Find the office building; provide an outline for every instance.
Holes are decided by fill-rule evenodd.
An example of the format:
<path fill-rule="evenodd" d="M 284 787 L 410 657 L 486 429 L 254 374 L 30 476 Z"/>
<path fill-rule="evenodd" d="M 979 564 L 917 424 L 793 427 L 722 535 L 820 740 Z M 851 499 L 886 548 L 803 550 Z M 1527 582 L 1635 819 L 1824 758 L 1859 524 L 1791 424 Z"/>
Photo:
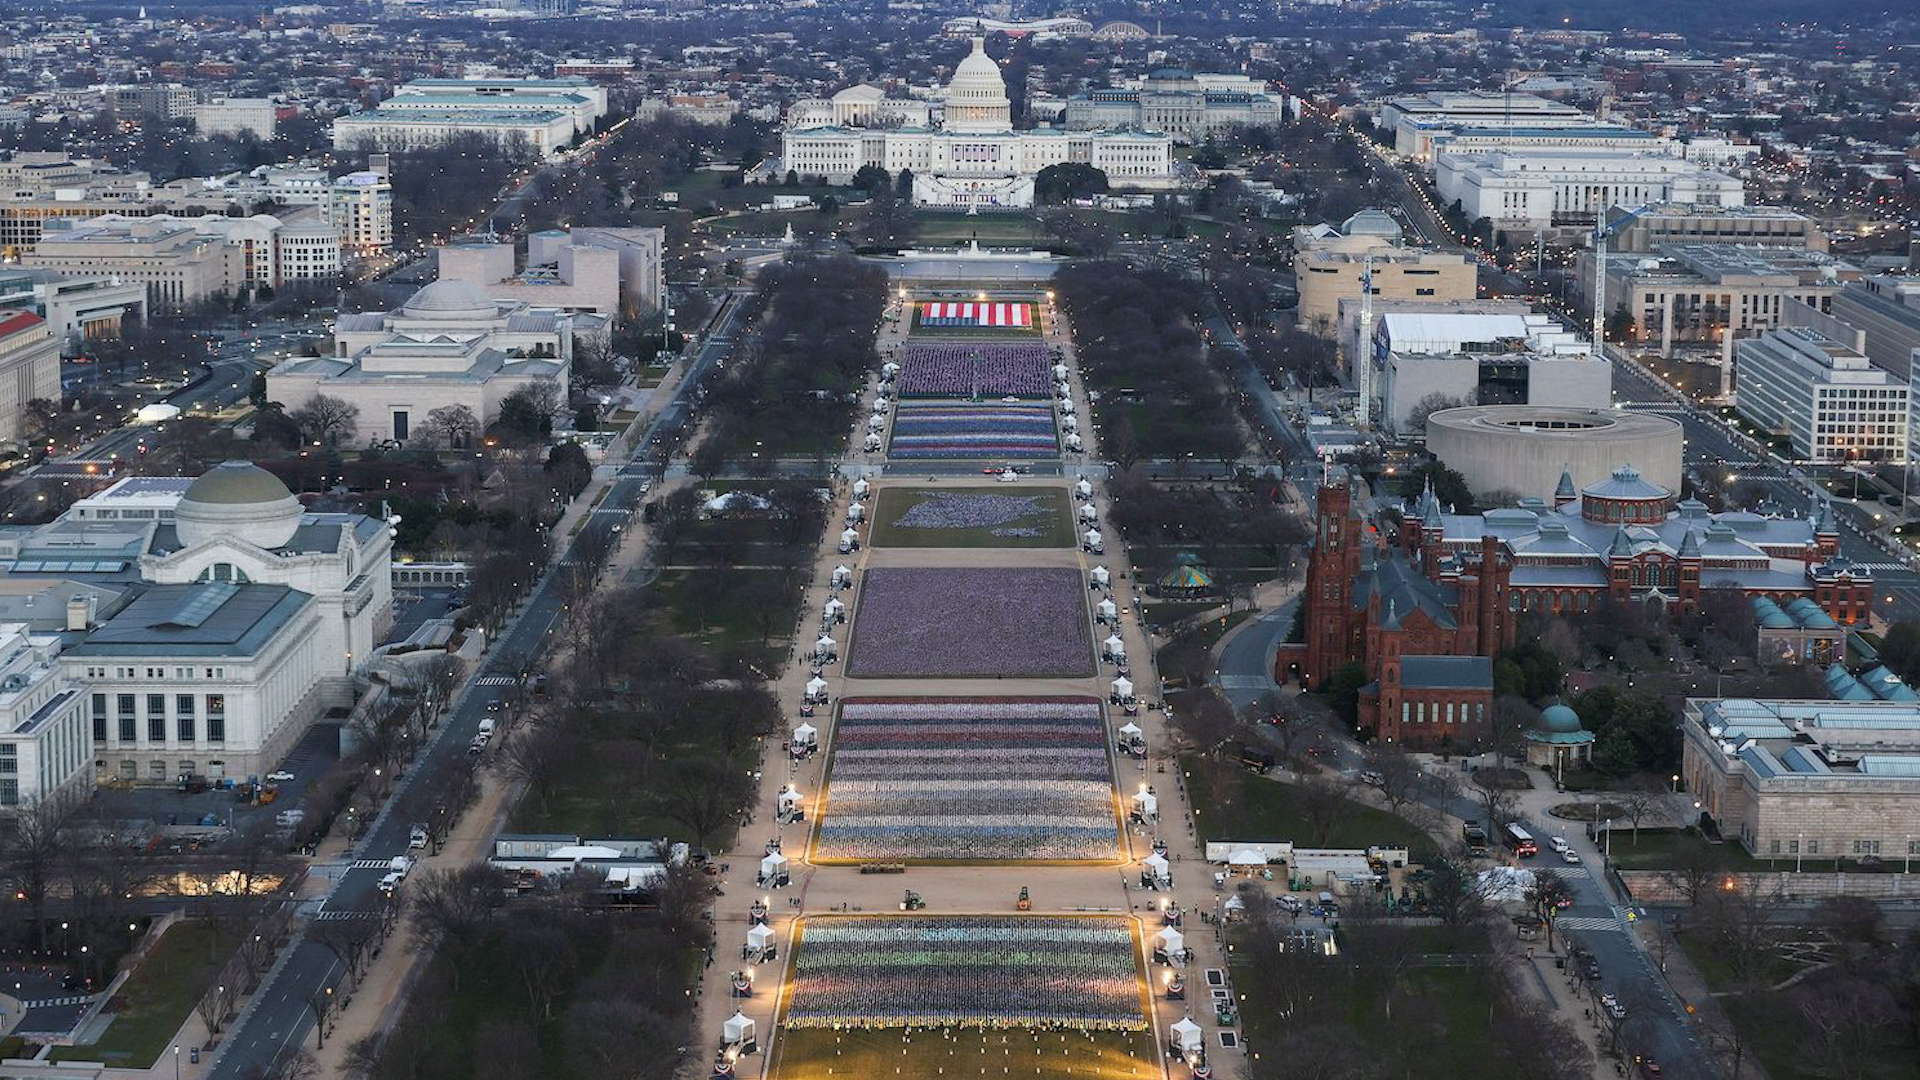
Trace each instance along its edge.
<path fill-rule="evenodd" d="M 1588 345 L 1547 315 L 1490 315 L 1447 313 L 1388 313 L 1377 318 L 1370 341 L 1381 422 L 1393 433 L 1420 430 L 1434 409 L 1476 405 L 1521 405 L 1605 409 L 1611 402 L 1611 364 L 1593 355 Z"/>
<path fill-rule="evenodd" d="M 1538 230 L 1556 226 L 1592 224 L 1609 207 L 1671 202 L 1710 206 L 1739 206 L 1746 200 L 1742 181 L 1674 157 L 1613 152 L 1528 150 L 1470 154 L 1442 153 L 1435 161 L 1435 187 L 1444 203 L 1458 202 L 1468 220 L 1487 218 L 1497 230 Z"/>
<path fill-rule="evenodd" d="M 574 137 L 589 135 L 608 108 L 607 88 L 579 76 L 547 79 L 454 79 L 429 78 L 411 81 L 397 88 L 393 97 L 381 102 L 377 108 L 384 113 L 402 114 L 413 111 L 436 113 L 452 110 L 487 113 L 514 114 L 560 113 L 569 119 Z"/>
<path fill-rule="evenodd" d="M 86 715 L 86 698 L 79 684 L 63 676 L 59 661 L 63 641 L 58 633 L 35 633 L 23 622 L 0 623 L 0 817 L 42 803 L 57 803 L 84 797 L 94 757 Z"/>
<path fill-rule="evenodd" d="M 369 168 L 348 173 L 328 181 L 323 207 L 323 220 L 338 232 L 341 244 L 346 249 L 362 254 L 386 250 L 393 245 L 393 200 L 389 160 L 386 154 L 370 155 Z"/>
<path fill-rule="evenodd" d="M 1673 154 L 1678 144 L 1648 131 L 1614 124 L 1588 123 L 1568 126 L 1465 126 L 1437 129 L 1423 135 L 1422 142 L 1431 148 L 1426 160 L 1436 161 L 1445 154 L 1481 154 L 1493 152 L 1512 152 L 1518 154 L 1553 153 L 1595 153 L 1663 156 Z"/>
<path fill-rule="evenodd" d="M 549 110 L 477 110 L 417 105 L 398 110 L 376 109 L 340 117 L 334 121 L 332 143 L 336 150 L 403 150 L 435 145 L 468 135 L 485 138 L 508 150 L 519 149 L 540 157 L 552 157 L 572 143 L 577 129 L 567 113 Z"/>
<path fill-rule="evenodd" d="M 1862 350 L 1875 365 L 1904 380 L 1911 380 L 1916 353 L 1920 351 L 1920 278 L 1875 275 L 1847 284 L 1832 295 L 1829 314 L 1864 335 Z"/>
<path fill-rule="evenodd" d="M 190 87 L 169 82 L 107 87 L 104 91 L 104 103 L 117 114 L 132 117 L 149 117 L 168 121 L 191 119 L 198 94 Z"/>
<path fill-rule="evenodd" d="M 1477 267 L 1471 256 L 1402 246 L 1400 225 L 1378 209 L 1355 214 L 1337 229 L 1325 224 L 1294 229 L 1295 269 L 1299 295 L 1298 320 L 1302 327 L 1322 336 L 1332 335 L 1342 299 L 1361 296 L 1362 279 L 1371 265 L 1371 294 L 1379 301 L 1415 300 L 1441 302 L 1474 300 L 1477 289 Z"/>
<path fill-rule="evenodd" d="M 1679 244 L 1744 244 L 1828 252 L 1830 240 L 1816 222 L 1804 215 L 1783 207 L 1760 205 L 1735 206 L 1666 203 L 1641 207 L 1636 216 L 1622 224 L 1608 239 L 1609 254 L 1653 254 L 1667 246 Z M 1607 221 L 1617 223 L 1626 217 L 1630 209 L 1617 205 L 1607 210 Z"/>
<path fill-rule="evenodd" d="M 1276 125 L 1283 119 L 1281 96 L 1268 92 L 1264 83 L 1249 76 L 1195 73 L 1175 68 L 1156 69 L 1134 86 L 1091 90 L 1069 98 L 1065 105 L 1065 126 L 1072 131 L 1127 128 L 1167 132 L 1179 143 L 1197 143 L 1235 127 Z"/>
<path fill-rule="evenodd" d="M 44 318 L 59 341 L 62 355 L 75 356 L 84 352 L 87 341 L 119 338 L 124 319 L 145 320 L 147 307 L 147 289 L 142 285 L 101 274 L 71 275 L 40 269 L 18 268 L 0 271 L 0 309 L 26 309 Z"/>
<path fill-rule="evenodd" d="M 1657 347 L 1661 355 L 1672 356 L 1676 345 L 1712 348 L 1730 361 L 1733 340 L 1781 326 L 1789 304 L 1797 300 L 1822 312 L 1831 312 L 1832 302 L 1849 281 L 1860 281 L 1862 271 L 1825 253 L 1811 249 L 1739 244 L 1682 244 L 1665 246 L 1656 257 L 1608 258 L 1607 318 L 1622 310 L 1632 319 L 1628 333 L 1641 349 Z M 1591 253 L 1582 256 L 1577 280 L 1592 282 Z"/>
<path fill-rule="evenodd" d="M 1101 169 L 1113 187 L 1167 187 L 1174 182 L 1171 135 L 1127 128 L 1078 131 L 1047 129 L 1014 130 L 1006 84 L 998 64 L 985 53 L 983 39 L 975 38 L 972 53 L 959 63 L 946 90 L 942 120 L 937 127 L 818 125 L 820 111 L 814 102 L 790 115 L 783 133 L 779 170 L 840 185 L 849 184 L 860 168 L 873 165 L 895 175 L 911 170 L 915 204 L 962 209 L 985 207 L 1027 207 L 1033 204 L 1033 178 L 1046 166 L 1075 162 Z M 904 107 L 870 96 L 843 104 L 851 112 L 882 117 L 897 115 Z M 832 107 L 837 118 L 843 106 L 837 95 Z"/>
<path fill-rule="evenodd" d="M 192 116 L 197 134 L 202 137 L 250 135 L 263 141 L 271 140 L 275 136 L 278 110 L 270 98 L 217 98 L 193 105 Z"/>
<path fill-rule="evenodd" d="M 1392 98 L 1380 109 L 1378 126 L 1392 133 L 1395 153 L 1430 163 L 1434 158 L 1434 138 L 1445 137 L 1462 128 L 1566 128 L 1592 125 L 1592 117 L 1576 107 L 1531 94 L 1443 91 Z"/>
<path fill-rule="evenodd" d="M 1793 326 L 1738 340 L 1735 346 L 1737 395 L 1741 413 L 1774 433 L 1788 435 L 1796 458 L 1820 462 L 1877 461 L 1904 463 L 1909 455 L 1909 387 L 1853 349 L 1808 327 Z"/>
<path fill-rule="evenodd" d="M 24 406 L 30 401 L 45 400 L 58 406 L 62 399 L 60 377 L 60 339 L 48 321 L 30 310 L 0 310 L 0 442 L 18 442 L 28 435 L 23 429 Z"/>
<path fill-rule="evenodd" d="M 340 276 L 340 235 L 331 225 L 289 225 L 270 215 L 176 217 L 159 213 L 139 219 L 108 215 L 81 221 L 52 222 L 22 261 L 25 265 L 72 274 L 108 275 L 147 286 L 150 303 L 157 307 L 178 307 L 249 287 L 280 287 L 301 282 L 334 283 Z"/>
<path fill-rule="evenodd" d="M 1752 856 L 1802 866 L 1804 862 L 1875 859 L 1901 868 L 1920 853 L 1920 705 L 1912 701 L 1829 701 L 1688 699 L 1682 717 L 1684 782 L 1723 836 L 1738 840 Z"/>
<path fill-rule="evenodd" d="M 647 121 L 668 117 L 690 123 L 713 126 L 725 126 L 739 113 L 740 103 L 725 93 L 700 94 L 682 93 L 645 97 L 635 111 L 636 120 Z"/>
<path fill-rule="evenodd" d="M 450 245 L 437 250 L 439 280 L 467 282 L 494 299 L 523 301 L 537 306 L 612 315 L 657 310 L 661 303 L 664 230 L 659 228 L 578 227 L 572 230 L 548 230 L 529 237 L 525 269 L 516 271 L 516 250 L 511 243 L 467 243 Z"/>
<path fill-rule="evenodd" d="M 484 289 L 464 280 L 441 280 L 423 287 L 399 310 L 342 315 L 334 328 L 335 352 L 332 356 L 288 359 L 267 373 L 267 397 L 293 412 L 319 393 L 342 399 L 358 409 L 357 438 L 374 443 L 405 442 L 432 435 L 426 424 L 433 410 L 463 404 L 483 428 L 497 418 L 502 400 L 520 389 L 548 384 L 563 391 L 568 384 L 575 334 L 606 333 L 610 318 L 490 297 Z"/>

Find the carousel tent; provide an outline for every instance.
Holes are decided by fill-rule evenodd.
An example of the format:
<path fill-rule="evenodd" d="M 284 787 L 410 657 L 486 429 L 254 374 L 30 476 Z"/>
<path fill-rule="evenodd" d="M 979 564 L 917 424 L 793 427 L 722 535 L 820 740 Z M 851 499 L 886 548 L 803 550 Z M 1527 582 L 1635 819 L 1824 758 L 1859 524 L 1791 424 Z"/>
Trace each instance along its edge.
<path fill-rule="evenodd" d="M 1202 595 L 1214 592 L 1214 580 L 1211 574 L 1202 567 L 1188 563 L 1182 563 L 1160 577 L 1156 583 L 1163 594 L 1172 595 Z"/>
<path fill-rule="evenodd" d="M 748 948 L 758 950 L 768 948 L 774 939 L 774 933 L 770 927 L 764 924 L 758 924 L 749 929 L 746 940 Z"/>
<path fill-rule="evenodd" d="M 1181 1020 L 1172 1025 L 1170 1030 L 1179 1051 L 1183 1054 L 1201 1053 L 1204 1047 L 1204 1030 L 1190 1018 L 1184 1016 Z"/>

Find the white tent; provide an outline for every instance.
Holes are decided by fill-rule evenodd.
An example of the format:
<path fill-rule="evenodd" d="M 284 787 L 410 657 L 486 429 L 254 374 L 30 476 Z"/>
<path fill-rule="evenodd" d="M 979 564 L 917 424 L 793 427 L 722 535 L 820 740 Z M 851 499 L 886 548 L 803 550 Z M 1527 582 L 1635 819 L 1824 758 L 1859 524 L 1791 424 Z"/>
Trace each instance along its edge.
<path fill-rule="evenodd" d="M 1060 424 L 1064 432 L 1071 434 L 1077 432 L 1077 418 L 1073 413 L 1069 412 L 1062 415 L 1060 419 Z"/>
<path fill-rule="evenodd" d="M 856 523 L 864 519 L 865 513 L 864 507 L 862 503 L 855 501 L 850 504 L 846 514 L 846 518 L 849 524 Z"/>
<path fill-rule="evenodd" d="M 774 933 L 769 926 L 761 923 L 750 928 L 747 934 L 747 948 L 757 950 L 763 950 L 769 947 L 774 939 Z"/>
<path fill-rule="evenodd" d="M 754 1021 L 737 1010 L 734 1015 L 723 1023 L 723 1044 L 742 1044 L 754 1041 L 755 1029 Z"/>
<path fill-rule="evenodd" d="M 852 487 L 853 494 L 856 499 L 864 499 L 870 491 L 870 483 L 864 478 L 860 478 L 855 481 Z"/>
<path fill-rule="evenodd" d="M 869 432 L 876 433 L 884 429 L 886 422 L 884 415 L 876 414 L 869 417 L 867 425 Z"/>
<path fill-rule="evenodd" d="M 1143 737 L 1143 730 L 1137 725 L 1131 722 L 1128 722 L 1118 729 L 1118 733 L 1123 740 L 1131 740 L 1138 739 Z"/>
<path fill-rule="evenodd" d="M 1173 927 L 1165 927 L 1156 934 L 1153 940 L 1155 949 L 1166 952 L 1170 960 L 1184 950 L 1184 936 L 1179 930 Z"/>
<path fill-rule="evenodd" d="M 1133 798 L 1134 806 L 1142 818 L 1151 819 L 1157 816 L 1157 795 L 1151 792 L 1143 791 L 1136 793 Z M 1157 855 L 1150 858 L 1162 858 Z M 1161 862 L 1164 866 L 1164 858 Z"/>
<path fill-rule="evenodd" d="M 875 416 L 883 415 L 888 411 L 889 405 L 889 399 L 883 394 L 875 398 L 872 411 Z"/>
<path fill-rule="evenodd" d="M 882 441 L 878 435 L 870 433 L 864 438 L 863 445 L 864 450 L 871 452 L 880 449 Z"/>
<path fill-rule="evenodd" d="M 856 530 L 848 527 L 841 535 L 841 541 L 842 545 L 850 546 L 858 541 L 858 534 Z"/>
<path fill-rule="evenodd" d="M 1075 492 L 1078 497 L 1082 499 L 1091 499 L 1093 492 L 1093 488 L 1089 481 L 1082 477 L 1075 485 Z"/>
<path fill-rule="evenodd" d="M 1223 908 L 1226 912 L 1232 913 L 1237 912 L 1244 912 L 1245 908 L 1245 902 L 1237 895 L 1229 897 L 1224 903 Z"/>
<path fill-rule="evenodd" d="M 1116 621 L 1118 614 L 1117 604 L 1110 599 L 1103 599 L 1096 605 L 1096 614 L 1099 620 L 1106 622 Z"/>
<path fill-rule="evenodd" d="M 1070 433 L 1065 436 L 1065 442 L 1066 448 L 1070 451 L 1078 452 L 1084 449 L 1084 445 L 1082 439 L 1077 433 Z"/>
<path fill-rule="evenodd" d="M 1078 516 L 1084 522 L 1090 523 L 1097 520 L 1097 510 L 1090 504 L 1085 504 L 1080 507 Z"/>
<path fill-rule="evenodd" d="M 823 618 L 829 622 L 838 620 L 844 614 L 845 608 L 844 603 L 837 599 L 829 599 L 823 606 Z"/>
<path fill-rule="evenodd" d="M 837 655 L 837 644 L 831 636 L 823 635 L 816 641 L 814 652 L 816 659 L 825 660 Z"/>
<path fill-rule="evenodd" d="M 1156 880 L 1163 882 L 1170 880 L 1170 864 L 1165 856 L 1156 853 L 1149 856 L 1143 860 L 1143 868 Z"/>
<path fill-rule="evenodd" d="M 587 859 L 618 859 L 622 853 L 619 849 L 597 845 L 569 845 L 557 848 L 548 853 L 548 857 L 576 861 Z"/>
<path fill-rule="evenodd" d="M 1094 585 L 1104 587 L 1109 584 L 1111 577 L 1110 573 L 1105 566 L 1096 565 L 1090 571 L 1090 577 Z"/>
<path fill-rule="evenodd" d="M 761 863 L 760 875 L 763 881 L 770 881 L 785 872 L 788 862 L 787 856 L 778 851 L 773 851 L 764 856 Z"/>
<path fill-rule="evenodd" d="M 1197 1054 L 1204 1051 L 1204 1030 L 1190 1018 L 1184 1018 L 1172 1025 L 1170 1030 L 1176 1047 L 1181 1054 Z"/>
<path fill-rule="evenodd" d="M 1134 687 L 1129 679 L 1121 677 L 1112 681 L 1112 692 L 1115 697 L 1122 701 L 1132 700 Z"/>
<path fill-rule="evenodd" d="M 178 417 L 182 410 L 177 406 L 166 403 L 156 403 L 143 406 L 137 411 L 135 419 L 138 423 L 147 424 L 160 424 Z"/>
<path fill-rule="evenodd" d="M 1067 381 L 1069 373 L 1067 366 L 1063 364 L 1055 364 L 1052 369 L 1052 374 L 1055 380 L 1061 382 Z"/>
<path fill-rule="evenodd" d="M 837 587 L 843 587 L 851 583 L 852 570 L 844 565 L 837 565 L 831 573 L 831 583 Z"/>
<path fill-rule="evenodd" d="M 1252 849 L 1239 849 L 1230 853 L 1228 861 L 1229 865 L 1236 867 L 1257 867 L 1267 865 L 1267 860 L 1264 854 Z"/>
<path fill-rule="evenodd" d="M 825 699 L 827 688 L 827 684 L 825 680 L 817 677 L 812 679 L 806 684 L 805 693 L 808 699 L 814 701 L 821 701 Z"/>
<path fill-rule="evenodd" d="M 791 812 L 799 808 L 802 802 L 801 792 L 791 788 L 785 788 L 777 794 L 777 807 L 782 812 Z"/>
<path fill-rule="evenodd" d="M 892 361 L 888 361 L 882 365 L 882 371 L 883 377 L 891 377 L 896 374 L 900 369 L 900 365 Z"/>
<path fill-rule="evenodd" d="M 1116 634 L 1112 634 L 1102 642 L 1103 647 L 1108 654 L 1117 657 L 1124 657 L 1125 649 L 1123 640 Z"/>
<path fill-rule="evenodd" d="M 1018 474 L 1013 468 L 1008 468 L 1002 472 L 999 478 L 1000 482 L 1013 482 L 1018 480 Z"/>
<path fill-rule="evenodd" d="M 815 727 L 804 722 L 792 730 L 791 743 L 796 746 L 810 746 L 816 744 L 818 732 Z M 820 683 L 822 690 L 825 686 L 824 680 L 813 680 Z M 812 687 L 809 683 L 809 693 L 813 692 Z"/>
<path fill-rule="evenodd" d="M 1085 546 L 1096 551 L 1102 549 L 1103 545 L 1103 538 L 1101 533 L 1096 529 L 1089 529 L 1084 536 L 1084 542 Z"/>

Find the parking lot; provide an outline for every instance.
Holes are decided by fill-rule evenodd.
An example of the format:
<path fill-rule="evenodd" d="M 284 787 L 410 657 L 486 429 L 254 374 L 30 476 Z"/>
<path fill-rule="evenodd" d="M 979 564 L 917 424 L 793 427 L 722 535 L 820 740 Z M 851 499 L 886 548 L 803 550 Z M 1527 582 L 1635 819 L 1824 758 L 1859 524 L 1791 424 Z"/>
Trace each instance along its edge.
<path fill-rule="evenodd" d="M 101 788 L 94 801 L 107 819 L 123 823 L 130 834 L 149 835 L 162 843 L 194 827 L 244 830 L 257 821 L 268 821 L 279 812 L 300 807 L 311 782 L 332 768 L 340 757 L 341 724 L 336 721 L 317 721 L 277 768 L 293 773 L 292 780 L 278 782 L 279 794 L 273 803 L 265 805 L 238 803 L 230 786 L 189 794 L 170 787 Z M 245 783 L 249 777 L 238 777 L 225 780 L 230 784 Z"/>

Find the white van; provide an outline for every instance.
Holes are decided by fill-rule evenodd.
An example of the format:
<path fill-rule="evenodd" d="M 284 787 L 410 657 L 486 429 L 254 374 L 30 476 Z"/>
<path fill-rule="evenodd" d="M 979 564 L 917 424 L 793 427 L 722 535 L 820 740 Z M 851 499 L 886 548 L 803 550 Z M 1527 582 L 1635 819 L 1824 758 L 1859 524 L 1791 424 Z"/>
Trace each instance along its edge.
<path fill-rule="evenodd" d="M 391 874 L 397 874 L 403 879 L 409 874 L 413 864 L 413 860 L 405 856 L 396 856 L 389 860 L 388 869 Z"/>
<path fill-rule="evenodd" d="M 392 872 L 385 875 L 380 881 L 379 888 L 384 895 L 390 898 L 394 895 L 404 878 L 404 874 L 397 872 Z"/>
<path fill-rule="evenodd" d="M 489 716 L 482 718 L 479 723 L 478 731 L 479 735 L 489 737 L 495 732 L 495 721 L 493 717 Z"/>

